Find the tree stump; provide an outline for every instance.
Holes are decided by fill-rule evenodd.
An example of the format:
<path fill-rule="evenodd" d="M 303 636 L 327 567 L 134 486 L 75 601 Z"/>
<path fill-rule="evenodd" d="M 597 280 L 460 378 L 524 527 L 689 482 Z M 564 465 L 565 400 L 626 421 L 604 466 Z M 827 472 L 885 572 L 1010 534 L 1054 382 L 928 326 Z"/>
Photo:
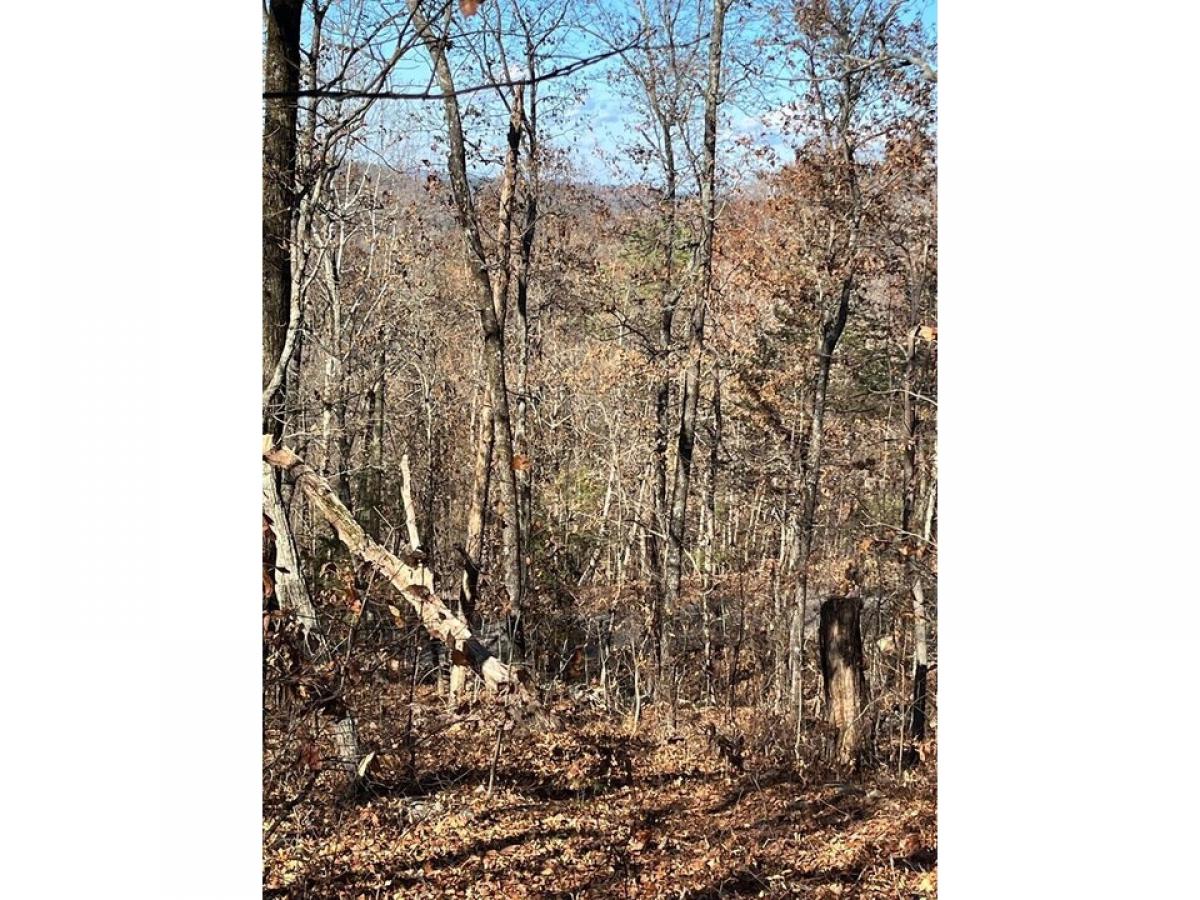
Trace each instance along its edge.
<path fill-rule="evenodd" d="M 841 769 L 850 770 L 857 768 L 869 743 L 870 721 L 866 714 L 868 689 L 865 673 L 860 625 L 860 599 L 848 597 L 829 597 L 822 603 L 820 611 L 820 654 L 828 721 L 832 731 L 828 752 L 829 760 Z"/>

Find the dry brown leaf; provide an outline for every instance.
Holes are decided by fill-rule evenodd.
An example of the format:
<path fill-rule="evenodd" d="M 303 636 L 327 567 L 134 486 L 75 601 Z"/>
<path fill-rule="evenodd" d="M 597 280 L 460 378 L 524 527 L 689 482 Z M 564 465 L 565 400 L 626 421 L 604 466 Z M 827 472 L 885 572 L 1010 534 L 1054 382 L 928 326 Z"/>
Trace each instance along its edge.
<path fill-rule="evenodd" d="M 322 761 L 318 747 L 313 743 L 307 743 L 301 747 L 301 761 L 311 769 L 315 771 L 322 769 Z"/>

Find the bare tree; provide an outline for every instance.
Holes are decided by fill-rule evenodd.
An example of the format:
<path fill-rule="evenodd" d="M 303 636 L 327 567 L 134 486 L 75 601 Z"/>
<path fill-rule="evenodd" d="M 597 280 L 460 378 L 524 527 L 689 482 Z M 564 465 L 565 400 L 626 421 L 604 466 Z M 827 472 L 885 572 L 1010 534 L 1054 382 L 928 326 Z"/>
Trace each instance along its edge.
<path fill-rule="evenodd" d="M 797 44 L 807 88 L 808 110 L 800 126 L 809 136 L 798 153 L 799 165 L 809 168 L 822 214 L 817 217 L 827 236 L 822 247 L 815 248 L 809 294 L 819 317 L 807 425 L 796 448 L 802 495 L 796 539 L 799 571 L 790 628 L 793 689 L 798 734 L 803 722 L 803 641 L 822 467 L 831 369 L 857 295 L 861 289 L 868 253 L 866 230 L 878 198 L 864 193 L 863 174 L 869 164 L 864 154 L 905 119 L 896 101 L 898 90 L 893 72 L 881 64 L 889 45 L 901 43 L 898 0 L 871 0 L 865 3 L 812 3 L 796 8 Z"/>
<path fill-rule="evenodd" d="M 430 57 L 443 102 L 448 145 L 448 166 L 457 222 L 462 233 L 465 258 L 477 291 L 477 306 L 482 329 L 488 385 L 493 411 L 494 435 L 502 511 L 502 535 L 505 583 L 514 618 L 519 621 L 524 580 L 519 496 L 514 465 L 513 439 L 506 370 L 504 325 L 510 281 L 511 233 L 516 169 L 523 119 L 523 89 L 519 85 L 512 94 L 512 114 L 500 193 L 500 208 L 496 242 L 498 258 L 493 269 L 481 239 L 482 228 L 468 176 L 465 139 L 453 75 L 447 56 L 445 31 L 437 33 L 421 7 L 420 0 L 408 0 L 413 22 Z"/>
<path fill-rule="evenodd" d="M 672 492 L 668 533 L 669 539 L 666 566 L 666 601 L 669 609 L 678 604 L 685 539 L 688 496 L 690 489 L 702 360 L 704 353 L 704 332 L 713 286 L 713 252 L 716 223 L 716 166 L 717 120 L 721 96 L 722 55 L 726 14 L 730 0 L 714 0 L 710 28 L 706 85 L 704 94 L 703 157 L 700 183 L 701 207 L 699 290 L 691 313 L 687 364 L 681 397 L 676 462 Z"/>
<path fill-rule="evenodd" d="M 700 69 L 694 43 L 684 33 L 691 23 L 680 0 L 636 0 L 637 28 L 653 42 L 620 53 L 627 75 L 636 87 L 633 96 L 643 111 L 649 128 L 644 133 L 645 144 L 632 148 L 638 156 L 654 164 L 662 180 L 657 199 L 659 265 L 653 342 L 647 341 L 659 375 L 651 388 L 654 417 L 651 458 L 652 483 L 642 514 L 656 675 L 654 689 L 670 666 L 670 645 L 666 626 L 678 598 L 678 579 L 672 580 L 670 573 L 678 570 L 682 543 L 672 540 L 673 507 L 668 490 L 668 448 L 671 429 L 671 385 L 673 377 L 674 319 L 686 286 L 680 274 L 682 184 L 688 129 L 691 125 L 696 95 L 694 80 Z M 625 43 L 625 37 L 614 16 L 607 26 L 611 43 Z M 678 498 L 686 506 L 682 491 Z"/>

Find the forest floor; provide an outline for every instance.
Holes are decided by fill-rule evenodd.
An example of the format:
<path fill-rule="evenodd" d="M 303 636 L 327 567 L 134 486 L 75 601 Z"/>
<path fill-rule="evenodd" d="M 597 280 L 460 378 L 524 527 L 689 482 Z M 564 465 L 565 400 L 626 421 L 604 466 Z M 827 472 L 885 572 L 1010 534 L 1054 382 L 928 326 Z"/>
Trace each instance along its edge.
<path fill-rule="evenodd" d="M 832 782 L 807 769 L 771 767 L 750 752 L 740 771 L 706 734 L 708 722 L 731 736 L 741 727 L 715 711 L 680 713 L 678 729 L 668 729 L 648 714 L 633 735 L 627 723 L 563 706 L 555 708 L 564 724 L 548 732 L 505 735 L 490 795 L 487 788 L 498 732 L 486 712 L 441 730 L 404 757 L 380 754 L 373 787 L 352 800 L 309 792 L 278 824 L 267 818 L 263 896 L 295 898 L 502 898 L 931 897 L 936 895 L 936 762 L 901 775 L 880 769 L 851 784 Z"/>

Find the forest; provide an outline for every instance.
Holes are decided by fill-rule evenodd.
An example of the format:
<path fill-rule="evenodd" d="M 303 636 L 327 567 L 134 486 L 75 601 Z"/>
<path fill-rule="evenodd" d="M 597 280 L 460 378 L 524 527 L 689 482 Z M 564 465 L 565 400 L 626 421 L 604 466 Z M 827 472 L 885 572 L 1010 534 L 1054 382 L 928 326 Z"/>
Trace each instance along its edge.
<path fill-rule="evenodd" d="M 929 897 L 937 895 L 937 41 L 933 4 L 901 0 L 264 0 L 262 111 L 262 840 L 264 897 Z"/>

